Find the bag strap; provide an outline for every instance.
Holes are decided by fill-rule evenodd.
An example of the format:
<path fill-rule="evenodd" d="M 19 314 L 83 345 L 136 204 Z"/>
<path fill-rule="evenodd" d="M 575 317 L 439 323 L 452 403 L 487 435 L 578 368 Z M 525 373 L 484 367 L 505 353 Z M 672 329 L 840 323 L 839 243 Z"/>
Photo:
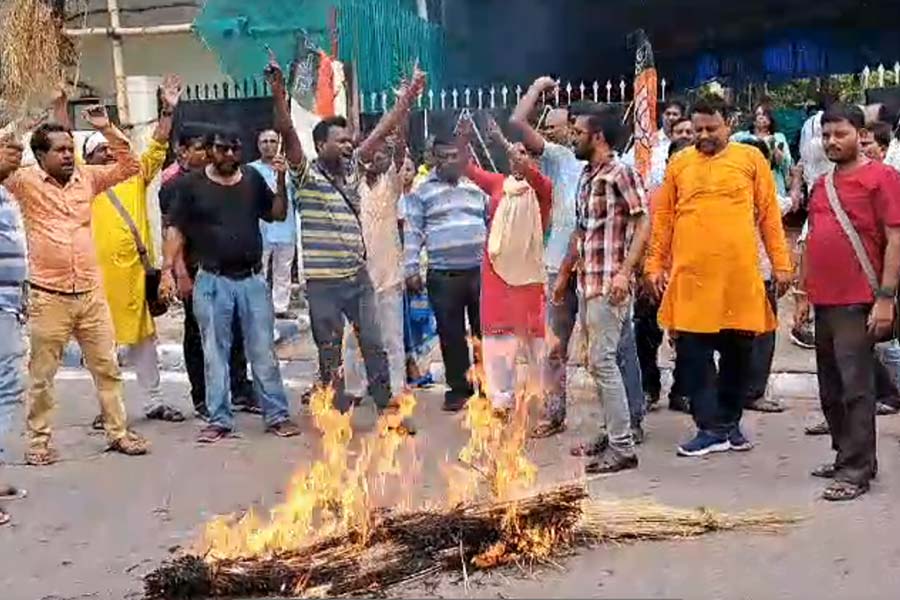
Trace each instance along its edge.
<path fill-rule="evenodd" d="M 844 209 L 838 196 L 834 181 L 834 171 L 832 170 L 825 176 L 825 183 L 827 195 L 831 208 L 850 243 L 873 291 L 877 291 L 880 286 L 877 274 L 858 233 Z"/>
<path fill-rule="evenodd" d="M 105 191 L 105 194 L 130 230 L 132 235 L 145 273 L 153 272 L 154 268 L 150 261 L 148 250 L 141 238 L 134 221 L 112 188 Z"/>
<path fill-rule="evenodd" d="M 363 228 L 359 212 L 357 208 L 349 198 L 345 190 L 337 182 L 317 161 L 314 165 L 317 171 L 327 180 L 330 185 L 336 189 L 356 219 L 360 232 L 360 237 L 363 248 L 363 259 L 367 261 L 367 250 L 363 236 Z"/>

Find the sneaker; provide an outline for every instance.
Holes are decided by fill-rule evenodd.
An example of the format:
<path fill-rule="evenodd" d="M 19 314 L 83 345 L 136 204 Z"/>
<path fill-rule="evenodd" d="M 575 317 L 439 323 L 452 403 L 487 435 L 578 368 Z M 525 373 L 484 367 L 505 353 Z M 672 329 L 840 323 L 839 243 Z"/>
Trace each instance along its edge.
<path fill-rule="evenodd" d="M 744 435 L 739 426 L 732 429 L 727 440 L 730 446 L 729 450 L 740 452 L 745 452 L 751 450 L 753 447 L 753 443 L 748 440 Z"/>
<path fill-rule="evenodd" d="M 698 431 L 695 437 L 688 442 L 678 446 L 677 451 L 678 456 L 695 457 L 704 456 L 711 453 L 718 452 L 725 452 L 732 449 L 728 439 L 720 437 L 704 431 Z"/>
<path fill-rule="evenodd" d="M 795 327 L 791 329 L 790 338 L 793 344 L 801 348 L 808 349 L 815 349 L 815 338 L 814 331 L 809 327 Z"/>
<path fill-rule="evenodd" d="M 876 415 L 881 416 L 886 416 L 893 415 L 897 414 L 900 410 L 896 407 L 890 405 L 883 402 L 876 402 Z"/>
<path fill-rule="evenodd" d="M 638 464 L 638 457 L 634 454 L 624 455 L 614 451 L 610 451 L 601 458 L 590 462 L 585 466 L 585 473 L 590 475 L 609 474 L 637 468 Z"/>
<path fill-rule="evenodd" d="M 266 428 L 266 432 L 276 435 L 278 437 L 285 438 L 294 437 L 299 435 L 303 432 L 300 427 L 290 419 L 286 419 Z"/>

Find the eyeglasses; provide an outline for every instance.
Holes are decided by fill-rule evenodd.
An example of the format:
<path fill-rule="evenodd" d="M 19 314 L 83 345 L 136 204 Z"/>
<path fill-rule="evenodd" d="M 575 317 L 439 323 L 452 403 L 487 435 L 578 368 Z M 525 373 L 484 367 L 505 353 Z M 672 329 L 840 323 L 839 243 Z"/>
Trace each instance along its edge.
<path fill-rule="evenodd" d="M 238 141 L 232 144 L 213 143 L 214 150 L 221 153 L 226 154 L 230 152 L 236 153 L 240 151 L 242 146 Z"/>

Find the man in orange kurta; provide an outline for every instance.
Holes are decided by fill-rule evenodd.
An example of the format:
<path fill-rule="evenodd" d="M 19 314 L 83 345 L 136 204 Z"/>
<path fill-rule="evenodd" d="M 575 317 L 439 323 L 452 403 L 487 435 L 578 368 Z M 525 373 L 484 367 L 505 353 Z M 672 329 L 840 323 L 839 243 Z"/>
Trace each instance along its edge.
<path fill-rule="evenodd" d="M 782 295 L 791 281 L 791 266 L 771 169 L 761 153 L 751 146 L 729 143 L 724 104 L 718 101 L 701 101 L 692 110 L 692 122 L 697 133 L 696 146 L 680 152 L 670 162 L 663 186 L 655 200 L 651 245 L 645 269 L 651 287 L 664 294 L 659 315 L 661 326 L 675 334 L 680 366 L 684 365 L 684 392 L 688 395 L 698 432 L 694 439 L 678 447 L 679 455 L 694 456 L 729 450 L 749 450 L 752 446 L 739 429 L 752 342 L 755 335 L 776 329 L 776 318 L 768 304 L 757 253 L 757 230 L 761 236 L 773 267 L 775 280 Z M 716 351 L 720 356 L 718 377 L 713 358 Z"/>

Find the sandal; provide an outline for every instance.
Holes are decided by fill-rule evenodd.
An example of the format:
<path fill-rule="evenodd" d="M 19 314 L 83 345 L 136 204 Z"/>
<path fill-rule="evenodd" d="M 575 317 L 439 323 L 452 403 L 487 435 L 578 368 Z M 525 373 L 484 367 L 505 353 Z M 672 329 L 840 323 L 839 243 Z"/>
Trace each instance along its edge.
<path fill-rule="evenodd" d="M 812 425 L 807 426 L 804 430 L 805 434 L 810 436 L 825 435 L 830 434 L 830 429 L 827 421 L 823 420 Z"/>
<path fill-rule="evenodd" d="M 104 431 L 105 427 L 104 426 L 104 422 L 103 415 L 101 414 L 95 417 L 93 421 L 91 426 L 93 430 L 98 431 Z"/>
<path fill-rule="evenodd" d="M 565 431 L 566 429 L 565 421 L 551 420 L 540 422 L 532 431 L 530 437 L 537 439 L 544 439 L 556 435 Z"/>
<path fill-rule="evenodd" d="M 570 455 L 577 457 L 592 457 L 601 455 L 608 448 L 609 442 L 607 435 L 604 435 L 589 443 L 581 443 L 575 446 L 570 449 Z"/>
<path fill-rule="evenodd" d="M 201 429 L 196 442 L 203 444 L 211 444 L 219 441 L 227 437 L 233 433 L 229 430 L 215 425 L 209 425 Z"/>
<path fill-rule="evenodd" d="M 145 414 L 145 417 L 150 420 L 157 420 L 169 422 L 181 422 L 185 421 L 185 416 L 178 409 L 165 405 L 160 405 Z"/>
<path fill-rule="evenodd" d="M 5 484 L 0 486 L 0 500 L 7 501 L 21 499 L 27 497 L 27 492 L 25 489 L 17 488 L 11 485 Z"/>
<path fill-rule="evenodd" d="M 129 430 L 124 436 L 112 442 L 107 449 L 108 452 L 115 452 L 129 456 L 138 456 L 147 454 L 149 451 L 149 442 L 142 436 Z"/>
<path fill-rule="evenodd" d="M 0 527 L 9 523 L 11 519 L 9 514 L 3 510 L 1 508 L 0 511 Z"/>
<path fill-rule="evenodd" d="M 829 501 L 847 501 L 855 499 L 864 494 L 868 491 L 868 485 L 859 485 L 847 482 L 839 481 L 835 481 L 825 489 L 822 494 L 822 498 Z"/>
<path fill-rule="evenodd" d="M 833 479 L 835 475 L 836 471 L 835 465 L 832 463 L 826 463 L 819 466 L 809 473 L 814 477 L 828 479 Z"/>
<path fill-rule="evenodd" d="M 25 463 L 32 466 L 47 466 L 59 461 L 59 456 L 55 448 L 48 445 L 42 445 L 29 448 L 25 454 Z"/>
<path fill-rule="evenodd" d="M 285 438 L 294 437 L 299 435 L 303 432 L 300 427 L 290 419 L 285 419 L 285 420 L 266 428 L 266 432 L 277 436 L 278 437 Z"/>

